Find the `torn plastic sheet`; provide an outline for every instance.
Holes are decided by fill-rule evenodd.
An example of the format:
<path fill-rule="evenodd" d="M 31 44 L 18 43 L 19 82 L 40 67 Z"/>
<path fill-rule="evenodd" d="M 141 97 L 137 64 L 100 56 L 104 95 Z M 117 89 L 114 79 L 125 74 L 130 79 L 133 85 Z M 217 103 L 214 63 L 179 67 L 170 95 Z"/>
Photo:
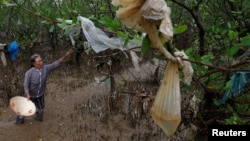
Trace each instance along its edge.
<path fill-rule="evenodd" d="M 250 83 L 250 72 L 237 72 L 233 74 L 231 78 L 232 84 L 232 85 L 231 89 L 225 92 L 224 96 L 220 99 L 218 103 L 219 105 L 223 104 L 229 99 L 233 97 L 237 96 L 242 92 L 240 91 L 244 90 L 245 85 Z"/>
<path fill-rule="evenodd" d="M 171 10 L 167 5 L 166 1 L 164 0 L 146 0 L 146 1 L 141 8 L 141 10 L 142 16 L 146 19 L 151 19 L 156 21 L 159 20 L 161 21 L 160 25 L 159 30 L 166 38 L 167 39 L 171 39 L 169 38 L 173 37 L 173 30 L 172 23 L 170 18 Z"/>
<path fill-rule="evenodd" d="M 185 84 L 190 85 L 190 83 L 191 83 L 194 71 L 190 62 L 188 61 L 182 60 L 184 59 L 188 59 L 188 57 L 185 53 L 184 51 L 178 51 L 174 53 L 182 69 L 182 71 L 184 75 L 184 80 Z"/>
<path fill-rule="evenodd" d="M 130 28 L 134 29 L 141 32 L 145 32 L 145 30 L 142 26 L 145 19 L 147 19 L 154 20 L 157 25 L 159 26 L 159 30 L 164 36 L 166 40 L 168 40 L 173 37 L 173 30 L 172 23 L 170 18 L 171 10 L 167 5 L 166 1 L 164 0 L 112 0 L 112 4 L 115 6 L 122 6 L 116 11 L 116 15 L 122 22 L 124 24 Z"/>
<path fill-rule="evenodd" d="M 6 44 L 0 44 L 0 54 L 1 60 L 4 66 L 8 65 L 7 64 L 5 53 L 3 52 L 4 48 L 5 45 L 6 47 Z M 2 51 L 1 52 L 1 50 L 2 50 Z"/>
<path fill-rule="evenodd" d="M 136 71 L 139 72 L 140 71 L 139 62 L 138 63 L 139 59 L 135 52 L 131 50 L 130 49 L 130 54 L 133 65 L 134 66 Z"/>
<path fill-rule="evenodd" d="M 108 49 L 118 49 L 123 51 L 129 49 L 141 46 L 141 41 L 135 40 L 130 40 L 127 45 L 128 46 L 124 47 L 125 40 L 123 38 L 115 37 L 108 37 L 105 32 L 103 32 L 100 28 L 96 27 L 92 21 L 87 18 L 80 16 L 78 16 L 78 22 L 81 24 L 77 24 L 73 25 L 71 20 L 67 20 L 67 24 L 69 24 L 65 29 L 71 40 L 72 45 L 74 45 L 75 44 L 74 37 L 79 35 L 80 34 L 80 30 L 82 30 L 84 35 L 86 38 L 92 49 L 97 53 L 104 51 Z"/>
<path fill-rule="evenodd" d="M 8 65 L 7 64 L 6 58 L 4 52 L 1 52 L 0 57 L 1 55 L 1 60 L 4 66 Z"/>

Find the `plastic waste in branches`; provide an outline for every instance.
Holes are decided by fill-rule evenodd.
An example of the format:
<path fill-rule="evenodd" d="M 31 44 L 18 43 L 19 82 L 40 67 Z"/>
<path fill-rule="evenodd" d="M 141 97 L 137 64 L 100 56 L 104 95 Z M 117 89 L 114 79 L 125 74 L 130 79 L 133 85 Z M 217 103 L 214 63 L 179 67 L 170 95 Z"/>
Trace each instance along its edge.
<path fill-rule="evenodd" d="M 188 58 L 183 51 L 175 52 L 175 56 L 172 56 L 163 46 L 160 40 L 158 34 L 159 30 L 164 36 L 166 41 L 170 40 L 173 35 L 173 29 L 171 21 L 170 16 L 171 11 L 167 4 L 164 0 L 131 0 L 127 1 L 123 0 L 113 0 L 112 3 L 115 6 L 121 6 L 116 12 L 116 16 L 121 20 L 123 24 L 138 31 L 147 33 L 153 47 L 161 52 L 168 60 L 167 65 L 162 82 L 156 96 L 150 111 L 150 113 L 155 122 L 165 133 L 168 137 L 172 137 L 174 134 L 181 121 L 181 101 L 179 79 L 178 67 L 181 67 L 184 74 L 184 81 L 186 84 L 190 84 L 193 73 L 193 70 L 190 62 L 184 61 L 183 62 L 182 58 Z M 156 28 L 159 27 L 159 29 Z"/>
<path fill-rule="evenodd" d="M 11 42 L 7 49 L 8 54 L 9 52 L 10 59 L 12 62 L 16 60 L 16 57 L 19 52 L 19 47 L 16 41 L 12 41 L 14 42 Z M 1 60 L 4 66 L 8 65 L 7 64 L 6 57 L 4 51 L 6 50 L 5 47 L 6 46 L 8 45 L 5 44 L 0 44 L 0 54 Z"/>
<path fill-rule="evenodd" d="M 125 40 L 121 38 L 117 37 L 108 37 L 105 32 L 104 32 L 99 28 L 95 26 L 93 22 L 89 19 L 81 16 L 78 16 L 78 24 L 72 24 L 72 20 L 66 20 L 67 25 L 65 29 L 65 34 L 68 35 L 71 40 L 72 45 L 75 45 L 75 42 L 74 37 L 79 35 L 81 33 L 80 30 L 82 30 L 84 35 L 87 40 L 88 43 L 93 50 L 97 53 L 104 51 L 108 49 L 118 49 L 122 51 L 126 50 L 141 46 L 141 41 L 135 40 L 131 40 L 128 42 L 126 47 L 123 47 L 125 42 Z M 135 49 L 134 48 L 132 52 L 132 50 L 130 50 L 131 57 L 136 68 L 138 69 L 138 57 L 135 52 L 134 51 L 135 51 L 139 51 Z M 59 18 L 58 21 L 61 21 Z M 125 53 L 126 57 L 128 56 Z"/>
<path fill-rule="evenodd" d="M 15 61 L 16 59 L 16 57 L 19 52 L 19 47 L 16 41 L 12 41 L 14 42 L 11 42 L 8 48 L 8 53 L 9 51 L 11 61 Z"/>
<path fill-rule="evenodd" d="M 171 21 L 170 16 L 171 11 L 167 4 L 164 0 L 131 0 L 127 1 L 123 0 L 113 0 L 112 3 L 115 6 L 122 6 L 116 11 L 116 15 L 122 22 L 124 24 L 131 28 L 144 33 L 147 33 L 152 44 L 154 48 L 160 51 L 168 60 L 168 65 L 165 71 L 164 77 L 161 86 L 157 93 L 156 98 L 150 111 L 151 115 L 156 123 L 163 129 L 167 136 L 171 137 L 175 132 L 181 121 L 181 112 L 180 114 L 181 103 L 179 81 L 178 67 L 181 67 L 184 74 L 184 81 L 186 84 L 190 84 L 193 73 L 193 70 L 190 62 L 184 61 L 183 62 L 182 58 L 188 58 L 183 51 L 175 52 L 175 56 L 172 56 L 163 46 L 158 36 L 158 30 L 162 33 L 166 41 L 169 41 L 173 36 L 173 29 Z M 102 30 L 96 27 L 92 21 L 82 16 L 78 16 L 78 21 L 81 23 L 73 25 L 71 20 L 67 20 L 67 24 L 70 24 L 64 29 L 69 36 L 73 45 L 76 44 L 73 37 L 79 35 L 81 29 L 85 37 L 93 50 L 98 53 L 107 49 L 114 49 L 125 50 L 140 46 L 141 46 L 141 42 L 135 41 L 133 40 L 129 41 L 126 48 L 123 47 L 124 43 L 123 39 L 116 37 L 111 38 L 106 35 Z M 132 60 L 138 60 L 133 51 L 129 53 L 133 56 Z M 136 61 L 132 64 L 137 64 L 137 61 Z M 159 26 L 159 29 L 155 28 Z"/>

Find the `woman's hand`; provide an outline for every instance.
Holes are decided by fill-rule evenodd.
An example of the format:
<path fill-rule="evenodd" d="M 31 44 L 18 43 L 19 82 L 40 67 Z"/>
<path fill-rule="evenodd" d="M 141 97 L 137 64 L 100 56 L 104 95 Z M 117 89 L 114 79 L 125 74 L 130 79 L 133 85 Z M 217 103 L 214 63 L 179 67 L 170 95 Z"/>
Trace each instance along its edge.
<path fill-rule="evenodd" d="M 26 95 L 26 97 L 29 101 L 30 100 L 30 96 L 28 92 Z"/>
<path fill-rule="evenodd" d="M 59 61 L 64 62 L 64 60 L 74 52 L 73 49 L 69 49 L 59 60 Z"/>
<path fill-rule="evenodd" d="M 66 58 L 67 57 L 70 55 L 74 52 L 73 49 L 69 49 L 65 54 Z"/>

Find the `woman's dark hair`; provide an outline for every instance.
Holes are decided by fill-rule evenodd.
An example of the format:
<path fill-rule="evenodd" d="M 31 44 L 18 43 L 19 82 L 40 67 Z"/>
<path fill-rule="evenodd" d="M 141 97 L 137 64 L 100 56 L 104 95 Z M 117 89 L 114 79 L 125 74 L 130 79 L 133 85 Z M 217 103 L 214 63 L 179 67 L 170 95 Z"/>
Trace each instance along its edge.
<path fill-rule="evenodd" d="M 34 67 L 33 63 L 34 63 L 36 58 L 40 57 L 40 55 L 38 54 L 33 54 L 31 57 L 31 67 Z"/>

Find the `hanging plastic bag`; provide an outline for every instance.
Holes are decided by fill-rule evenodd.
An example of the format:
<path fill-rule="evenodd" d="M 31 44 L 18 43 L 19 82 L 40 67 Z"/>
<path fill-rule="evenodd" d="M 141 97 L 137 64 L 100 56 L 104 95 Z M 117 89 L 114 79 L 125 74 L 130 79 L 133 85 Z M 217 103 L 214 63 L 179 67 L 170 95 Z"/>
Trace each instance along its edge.
<path fill-rule="evenodd" d="M 144 30 L 141 25 L 143 18 L 140 11 L 141 7 L 145 2 L 145 0 L 112 0 L 112 5 L 116 6 L 116 7 L 120 6 L 120 8 L 116 11 L 116 15 L 122 22 L 122 23 L 126 25 L 130 28 L 132 28 L 138 31 L 143 32 L 144 32 Z"/>
<path fill-rule="evenodd" d="M 166 1 L 164 0 L 146 0 L 142 7 L 141 8 L 141 12 L 142 16 L 146 19 L 151 19 L 157 21 L 159 20 L 160 22 L 160 26 L 159 31 L 163 34 L 166 39 L 167 40 L 168 40 L 173 37 L 173 30 L 172 23 L 170 18 L 171 10 L 167 5 Z"/>
<path fill-rule="evenodd" d="M 140 71 L 139 62 L 139 58 L 134 51 L 130 50 L 130 53 L 133 65 L 134 66 L 136 71 L 139 72 Z"/>
<path fill-rule="evenodd" d="M 184 83 L 188 85 L 190 85 L 190 83 L 191 83 L 194 71 L 190 62 L 189 61 L 185 61 L 181 59 L 188 59 L 188 57 L 183 50 L 182 51 L 178 51 L 174 53 L 177 59 L 179 64 L 182 69 L 182 71 L 184 75 Z"/>
<path fill-rule="evenodd" d="M 94 25 L 93 21 L 90 20 L 90 19 L 80 16 L 78 16 L 78 18 L 80 25 L 79 27 L 79 24 L 74 25 L 70 25 L 70 23 L 73 23 L 69 21 L 71 20 L 67 20 L 68 25 L 66 27 L 67 35 L 70 37 L 72 45 L 75 45 L 74 37 L 79 35 L 81 33 L 80 30 L 82 30 L 84 35 L 84 36 L 88 42 L 89 46 L 97 53 L 104 51 L 108 49 L 119 49 L 123 51 L 129 49 L 141 46 L 141 42 L 140 40 L 132 39 L 134 40 L 129 40 L 126 46 L 124 46 L 125 42 L 126 41 L 122 38 L 118 37 L 110 37 L 103 31 L 99 28 Z M 57 20 L 60 22 L 60 19 Z"/>
<path fill-rule="evenodd" d="M 7 64 L 6 57 L 5 58 L 5 53 L 3 52 L 4 50 L 4 46 L 5 48 L 6 44 L 0 44 L 0 54 L 1 60 L 4 66 L 8 65 Z"/>
<path fill-rule="evenodd" d="M 4 52 L 0 52 L 0 56 L 3 64 L 5 67 L 7 64 L 6 58 Z"/>
<path fill-rule="evenodd" d="M 168 137 L 172 137 L 175 132 L 181 121 L 181 101 L 179 81 L 178 63 L 170 61 L 169 61 L 166 69 L 164 73 L 164 77 L 162 81 L 159 89 L 156 96 L 150 111 L 150 113 L 153 119 L 156 123 L 165 133 Z"/>
<path fill-rule="evenodd" d="M 16 41 L 12 41 L 14 42 L 11 42 L 8 48 L 8 52 L 10 53 L 10 57 L 11 61 L 15 61 L 16 59 L 16 57 L 19 52 L 19 50 L 18 45 Z"/>

